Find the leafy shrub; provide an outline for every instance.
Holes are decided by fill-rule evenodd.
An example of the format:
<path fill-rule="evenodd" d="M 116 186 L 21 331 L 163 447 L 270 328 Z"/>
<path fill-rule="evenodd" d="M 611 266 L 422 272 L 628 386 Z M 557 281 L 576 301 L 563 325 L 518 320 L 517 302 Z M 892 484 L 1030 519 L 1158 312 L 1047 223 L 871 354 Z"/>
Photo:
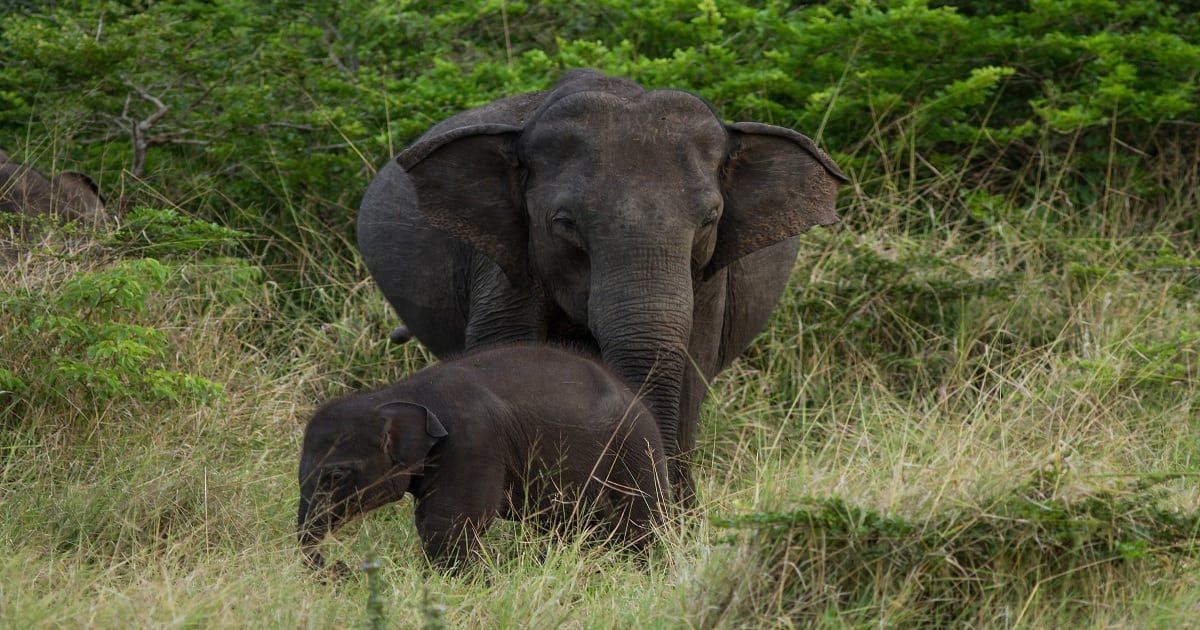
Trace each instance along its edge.
<path fill-rule="evenodd" d="M 50 393 L 60 398 L 100 402 L 141 392 L 152 398 L 175 400 L 183 398 L 203 400 L 219 393 L 220 387 L 204 379 L 164 369 L 167 343 L 163 330 L 122 320 L 145 313 L 149 295 L 163 288 L 169 277 L 169 269 L 153 258 L 120 262 L 105 270 L 78 274 L 54 292 L 32 292 L 4 295 L 1 302 L 11 314 L 27 319 L 28 325 L 17 328 L 7 341 L 15 353 L 24 348 L 22 362 L 28 366 L 21 381 L 31 397 L 45 397 Z"/>
<path fill-rule="evenodd" d="M 139 255 L 151 257 L 169 256 L 173 257 L 184 256 L 199 252 L 209 253 L 228 250 L 242 239 L 249 237 L 248 233 L 211 223 L 192 219 L 174 210 L 148 207 L 134 208 L 123 220 L 121 226 L 105 238 L 108 244 L 118 247 L 124 252 L 136 251 Z"/>
<path fill-rule="evenodd" d="M 1182 330 L 1174 337 L 1159 341 L 1132 343 L 1122 348 L 1118 355 L 1109 360 L 1089 359 L 1080 359 L 1075 362 L 1076 367 L 1083 373 L 1081 386 L 1098 386 L 1104 389 L 1119 388 L 1123 390 L 1163 388 L 1170 388 L 1196 381 L 1200 376 L 1200 331 Z"/>
<path fill-rule="evenodd" d="M 0 40 L 0 146 L 25 146 L 29 162 L 54 162 L 61 152 L 113 188 L 121 169 L 131 169 L 161 196 L 194 199 L 194 209 L 231 225 L 284 235 L 270 262 L 296 267 L 302 251 L 323 245 L 340 256 L 325 265 L 345 266 L 354 207 L 371 170 L 439 119 L 506 94 L 546 88 L 565 67 L 594 66 L 657 86 L 687 87 L 710 99 L 731 119 L 754 119 L 795 127 L 822 139 L 870 196 L 903 189 L 949 189 L 934 214 L 960 218 L 979 215 L 977 206 L 957 191 L 1044 203 L 1057 220 L 1083 220 L 1136 194 L 1142 215 L 1160 207 L 1183 185 L 1173 155 L 1190 155 L 1199 116 L 1200 17 L 1172 2 L 1091 0 L 1019 3 L 833 2 L 796 8 L 785 2 L 693 1 L 410 2 L 391 5 L 359 0 L 323 7 L 280 1 L 226 0 L 218 3 L 66 3 L 6 16 Z M 127 129 L 158 114 L 141 155 Z M 926 223 L 930 214 L 916 204 L 906 214 L 917 225 Z"/>
<path fill-rule="evenodd" d="M 199 258 L 228 248 L 240 233 L 185 217 L 172 211 L 143 208 L 132 213 L 129 222 L 116 231 L 101 235 L 112 255 L 153 252 L 162 259 L 135 256 L 80 269 L 63 280 L 51 280 L 0 292 L 0 314 L 6 333 L 0 341 L 0 351 L 12 361 L 0 374 L 0 387 L 4 412 L 18 423 L 26 413 L 46 405 L 64 404 L 72 409 L 89 409 L 117 402 L 202 403 L 222 397 L 223 385 L 179 368 L 172 356 L 180 343 L 172 338 L 175 319 L 199 316 L 215 308 L 228 308 L 242 303 L 263 284 L 261 268 L 237 258 Z M 194 308 L 180 308 L 190 294 L 202 299 Z"/>

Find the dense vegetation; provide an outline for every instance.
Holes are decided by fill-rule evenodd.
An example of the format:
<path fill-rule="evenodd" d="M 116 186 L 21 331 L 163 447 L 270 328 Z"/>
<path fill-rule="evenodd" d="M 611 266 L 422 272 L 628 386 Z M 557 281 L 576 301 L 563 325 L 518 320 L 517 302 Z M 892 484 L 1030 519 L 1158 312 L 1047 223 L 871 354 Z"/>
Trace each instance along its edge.
<path fill-rule="evenodd" d="M 299 562 L 293 538 L 295 457 L 306 412 L 328 395 L 397 378 L 430 360 L 420 347 L 386 344 L 394 318 L 370 282 L 353 248 L 354 205 L 376 167 L 436 120 L 504 94 L 547 88 L 565 67 L 592 66 L 655 86 L 686 87 L 710 99 L 727 118 L 788 125 L 819 139 L 855 181 L 841 195 L 842 226 L 807 233 L 795 276 L 769 330 L 713 387 L 703 420 L 700 515 L 660 546 L 647 567 L 572 540 L 546 541 L 516 525 L 495 531 L 484 567 L 463 577 L 428 574 L 418 554 L 407 505 L 381 511 L 338 540 L 347 561 L 381 554 L 384 616 L 391 621 L 497 625 L 768 624 L 1172 625 L 1190 619 L 1200 602 L 1196 553 L 1200 424 L 1200 19 L 1186 4 L 1145 1 L 833 2 L 813 6 L 729 1 L 348 2 L 79 0 L 0 7 L 0 149 L 48 172 L 74 167 L 94 176 L 122 220 L 98 232 L 61 230 L 33 245 L 0 242 L 0 621 L 5 625 L 345 624 L 363 619 L 369 589 L 359 580 L 335 587 L 312 581 Z"/>

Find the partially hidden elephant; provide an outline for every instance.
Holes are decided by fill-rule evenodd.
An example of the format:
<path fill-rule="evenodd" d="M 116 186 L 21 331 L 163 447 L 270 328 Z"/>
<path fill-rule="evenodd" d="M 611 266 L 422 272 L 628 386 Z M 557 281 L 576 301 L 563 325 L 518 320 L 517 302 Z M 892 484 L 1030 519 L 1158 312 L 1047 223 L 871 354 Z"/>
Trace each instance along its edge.
<path fill-rule="evenodd" d="M 49 178 L 30 166 L 11 160 L 5 152 L 0 151 L 0 212 L 16 213 L 29 216 L 46 215 L 68 220 L 78 220 L 92 222 L 104 222 L 108 217 L 106 206 L 96 183 L 86 175 L 78 172 L 66 171 Z"/>
<path fill-rule="evenodd" d="M 690 93 L 671 89 L 646 90 L 633 81 L 586 70 L 571 70 L 549 91 L 512 96 L 457 114 L 437 124 L 379 170 L 362 198 L 357 223 L 357 243 L 369 272 L 409 331 L 438 357 L 491 344 L 524 340 L 565 340 L 590 348 L 643 395 L 659 424 L 677 499 L 687 506 L 695 499 L 688 454 L 694 448 L 701 405 L 710 379 L 742 353 L 764 326 L 787 282 L 798 251 L 797 235 L 813 226 L 836 224 L 835 203 L 839 184 L 849 180 L 811 139 L 790 129 L 755 122 L 724 123 L 709 103 Z"/>
<path fill-rule="evenodd" d="M 653 415 L 614 373 L 594 359 L 575 351 L 548 345 L 521 344 L 491 347 L 428 367 L 385 389 L 350 396 L 324 404 L 307 423 L 299 468 L 300 498 L 296 531 L 307 562 L 316 569 L 325 565 L 318 547 L 324 536 L 351 518 L 412 493 L 414 497 L 416 526 L 427 556 L 437 564 L 455 567 L 468 560 L 478 536 L 494 518 L 525 519 L 546 529 L 560 530 L 571 524 L 591 526 L 638 550 L 650 542 L 669 491 L 664 453 Z"/>

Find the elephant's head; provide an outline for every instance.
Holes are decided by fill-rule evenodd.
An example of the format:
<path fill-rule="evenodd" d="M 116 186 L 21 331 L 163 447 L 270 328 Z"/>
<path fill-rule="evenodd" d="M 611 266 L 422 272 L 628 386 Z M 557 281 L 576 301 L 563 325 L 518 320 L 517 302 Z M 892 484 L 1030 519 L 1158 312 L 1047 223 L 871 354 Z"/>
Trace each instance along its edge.
<path fill-rule="evenodd" d="M 373 396 L 356 396 L 329 403 L 318 410 L 306 428 L 299 470 L 300 496 L 297 523 L 297 536 L 307 561 L 316 569 L 325 563 L 317 548 L 324 536 L 352 518 L 387 503 L 401 499 L 408 490 L 414 476 L 420 475 L 434 445 L 448 434 L 439 419 L 424 406 L 404 401 L 379 401 Z"/>
<path fill-rule="evenodd" d="M 724 124 L 707 102 L 685 91 L 645 90 L 635 83 L 586 70 L 567 73 L 522 127 L 486 123 L 430 134 L 397 157 L 417 190 L 418 206 L 434 225 L 465 240 L 499 264 L 513 283 L 540 287 L 554 306 L 590 335 L 606 361 L 636 387 L 640 385 L 658 420 L 667 454 L 677 453 L 678 400 L 686 363 L 696 285 L 746 254 L 789 238 L 815 225 L 835 224 L 834 202 L 843 173 L 807 137 L 788 129 L 755 123 Z"/>

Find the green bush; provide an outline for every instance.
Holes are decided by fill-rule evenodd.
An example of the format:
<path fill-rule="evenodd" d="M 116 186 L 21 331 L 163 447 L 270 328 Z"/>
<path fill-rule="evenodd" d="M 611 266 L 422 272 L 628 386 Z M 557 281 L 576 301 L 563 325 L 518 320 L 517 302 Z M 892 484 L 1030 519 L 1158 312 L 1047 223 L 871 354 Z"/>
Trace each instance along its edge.
<path fill-rule="evenodd" d="M 129 402 L 202 403 L 222 397 L 223 385 L 176 368 L 172 356 L 179 343 L 171 338 L 174 321 L 241 304 L 262 286 L 262 269 L 242 259 L 212 256 L 230 248 L 241 233 L 183 216 L 174 211 L 138 208 L 120 229 L 99 235 L 105 249 L 115 260 L 87 265 L 60 281 L 49 277 L 41 282 L 31 273 L 29 286 L 0 291 L 0 324 L 7 332 L 0 341 L 0 352 L 11 361 L 0 373 L 0 398 L 4 412 L 19 424 L 26 413 L 49 404 L 82 410 Z M 203 299 L 197 308 L 180 308 L 192 294 Z M 147 253 L 157 254 L 159 258 L 141 257 Z"/>
<path fill-rule="evenodd" d="M 752 119 L 792 126 L 819 138 L 853 175 L 866 195 L 933 186 L 952 192 L 937 211 L 944 217 L 980 217 L 979 199 L 1024 199 L 1073 204 L 1083 219 L 1125 198 L 1112 195 L 1116 186 L 1145 198 L 1139 213 L 1159 208 L 1180 184 L 1168 166 L 1180 143 L 1194 148 L 1199 109 L 1200 17 L 1171 2 L 1087 0 L 947 5 L 923 1 L 837 2 L 796 8 L 787 3 L 663 1 L 431 2 L 384 3 L 356 0 L 324 8 L 290 2 L 78 2 L 6 16 L 0 39 L 0 146 L 24 146 L 28 160 L 45 164 L 65 157 L 115 188 L 121 169 L 132 169 L 161 195 L 193 199 L 192 208 L 231 225 L 283 235 L 270 262 L 298 267 L 305 248 L 331 247 L 344 263 L 355 205 L 372 169 L 441 118 L 505 94 L 546 88 L 565 67 L 594 66 L 656 86 L 691 88 L 711 100 L 731 119 Z M 127 128 L 160 110 L 166 108 L 149 131 L 144 162 L 135 156 Z M 923 223 L 927 209 L 917 203 L 906 217 Z"/>
<path fill-rule="evenodd" d="M 226 249 L 234 245 L 241 239 L 248 238 L 250 234 L 207 222 L 194 220 L 173 210 L 138 206 L 125 217 L 120 227 L 106 237 L 107 245 L 118 247 L 124 252 L 134 251 L 143 256 L 178 256 L 204 251 Z"/>

